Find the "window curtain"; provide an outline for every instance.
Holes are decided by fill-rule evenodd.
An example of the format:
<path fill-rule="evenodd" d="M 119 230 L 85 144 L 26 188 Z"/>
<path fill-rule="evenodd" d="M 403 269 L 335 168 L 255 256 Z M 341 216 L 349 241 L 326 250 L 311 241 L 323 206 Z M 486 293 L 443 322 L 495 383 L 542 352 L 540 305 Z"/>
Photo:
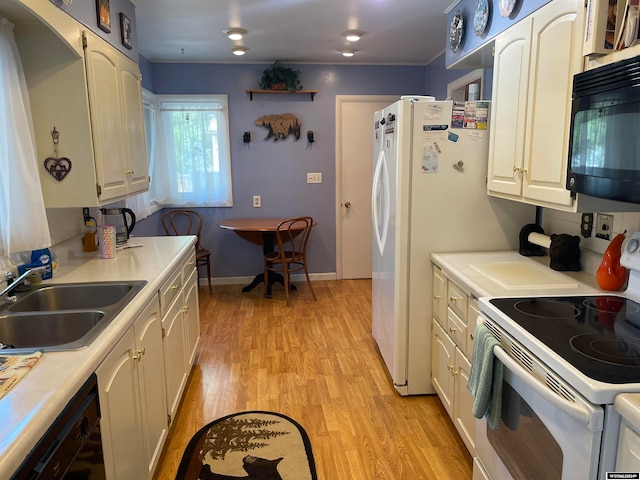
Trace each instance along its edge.
<path fill-rule="evenodd" d="M 158 113 L 155 104 L 153 94 L 143 89 L 142 93 L 143 101 L 143 110 L 145 126 L 146 147 L 148 162 L 148 167 L 151 179 L 150 186 L 150 190 L 131 197 L 126 200 L 126 206 L 134 211 L 138 220 L 146 218 L 163 207 L 153 199 L 152 192 L 152 188 L 154 180 L 154 167 L 160 155 L 160 151 L 164 152 L 164 147 L 160 145 L 161 132 L 157 125 L 158 119 Z"/>
<path fill-rule="evenodd" d="M 224 101 L 198 100 L 194 99 L 190 102 L 178 101 L 165 101 L 160 97 L 158 121 L 156 125 L 156 147 L 152 178 L 151 197 L 157 204 L 165 206 L 232 206 L 232 190 L 226 96 Z"/>
<path fill-rule="evenodd" d="M 12 253 L 50 247 L 51 241 L 38 171 L 38 158 L 36 152 L 28 93 L 19 55 L 13 34 L 13 24 L 5 18 L 0 18 L 0 264 L 5 267 L 8 263 L 7 257 Z"/>

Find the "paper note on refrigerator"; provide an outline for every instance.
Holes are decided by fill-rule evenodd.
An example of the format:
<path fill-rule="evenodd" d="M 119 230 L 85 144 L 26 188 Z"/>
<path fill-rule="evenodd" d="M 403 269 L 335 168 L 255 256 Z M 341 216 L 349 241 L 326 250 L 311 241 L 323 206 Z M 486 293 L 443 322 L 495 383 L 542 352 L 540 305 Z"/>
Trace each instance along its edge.
<path fill-rule="evenodd" d="M 439 166 L 439 155 L 442 153 L 441 146 L 446 140 L 448 133 L 447 131 L 439 130 L 429 130 L 423 128 L 423 152 L 421 166 L 421 173 L 437 173 Z"/>
<path fill-rule="evenodd" d="M 428 145 L 423 145 L 423 154 L 421 170 L 422 173 L 437 173 L 438 169 L 439 161 L 439 156 L 438 151 L 435 144 Z"/>

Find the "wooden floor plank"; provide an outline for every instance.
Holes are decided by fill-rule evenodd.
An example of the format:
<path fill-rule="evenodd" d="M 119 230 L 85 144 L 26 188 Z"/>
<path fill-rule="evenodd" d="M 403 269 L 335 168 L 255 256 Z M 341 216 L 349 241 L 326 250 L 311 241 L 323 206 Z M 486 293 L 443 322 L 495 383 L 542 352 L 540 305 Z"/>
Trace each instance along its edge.
<path fill-rule="evenodd" d="M 292 292 L 291 307 L 287 308 L 281 288 L 274 287 L 272 300 L 262 297 L 262 288 L 244 294 L 238 285 L 216 286 L 212 295 L 204 288 L 200 288 L 201 340 L 198 356 L 156 473 L 155 480 L 173 480 L 185 447 L 194 433 L 209 422 L 226 415 L 247 410 L 271 410 L 290 416 L 303 426 L 311 439 L 319 480 L 375 480 L 472 479 L 472 460 L 436 395 L 402 397 L 394 390 L 371 334 L 371 280 L 366 280 L 314 281 L 314 287 L 318 301 L 314 302 L 305 283 L 298 284 L 298 291 Z"/>

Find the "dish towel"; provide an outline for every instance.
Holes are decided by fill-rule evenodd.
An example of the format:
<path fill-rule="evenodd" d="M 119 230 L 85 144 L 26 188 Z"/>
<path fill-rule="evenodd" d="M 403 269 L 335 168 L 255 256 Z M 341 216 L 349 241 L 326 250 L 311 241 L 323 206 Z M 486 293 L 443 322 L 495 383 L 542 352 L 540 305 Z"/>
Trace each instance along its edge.
<path fill-rule="evenodd" d="M 483 324 L 477 324 L 475 332 L 471 366 L 467 387 L 474 398 L 473 413 L 476 418 L 486 417 L 489 427 L 493 430 L 498 430 L 501 416 L 502 400 L 503 366 L 499 359 L 494 357 L 493 348 L 500 343 Z"/>

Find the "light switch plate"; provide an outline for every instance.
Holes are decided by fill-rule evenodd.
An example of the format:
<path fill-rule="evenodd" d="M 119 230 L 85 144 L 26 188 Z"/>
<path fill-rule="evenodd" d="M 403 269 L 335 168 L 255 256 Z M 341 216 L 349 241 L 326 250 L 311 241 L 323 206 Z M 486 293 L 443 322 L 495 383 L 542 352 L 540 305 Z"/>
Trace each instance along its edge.
<path fill-rule="evenodd" d="M 307 173 L 307 183 L 322 183 L 322 173 Z"/>
<path fill-rule="evenodd" d="M 595 232 L 595 236 L 610 241 L 613 227 L 614 217 L 612 214 L 608 214 L 598 213 L 596 216 Z"/>

